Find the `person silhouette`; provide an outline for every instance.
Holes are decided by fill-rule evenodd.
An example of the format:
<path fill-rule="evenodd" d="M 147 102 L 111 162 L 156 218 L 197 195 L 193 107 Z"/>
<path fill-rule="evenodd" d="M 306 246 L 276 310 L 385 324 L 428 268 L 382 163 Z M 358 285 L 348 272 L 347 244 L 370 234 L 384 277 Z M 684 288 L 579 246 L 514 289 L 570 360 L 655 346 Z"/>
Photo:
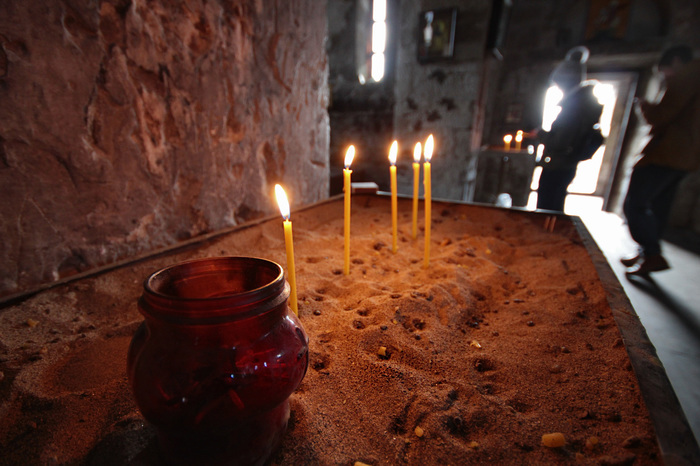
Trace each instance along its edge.
<path fill-rule="evenodd" d="M 591 157 L 604 140 L 597 125 L 604 108 L 593 94 L 593 83 L 585 83 L 586 71 L 585 63 L 589 55 L 588 49 L 581 46 L 573 49 L 568 52 L 564 61 L 557 66 L 550 76 L 550 82 L 559 87 L 563 94 L 560 104 L 561 110 L 552 124 L 551 131 L 539 130 L 538 136 L 544 148 L 541 164 L 542 168 L 538 189 L 537 208 L 555 211 L 563 211 L 568 186 L 575 176 L 578 163 Z M 580 52 L 579 58 L 574 56 Z"/>
<path fill-rule="evenodd" d="M 651 126 L 650 133 L 651 139 L 642 151 L 642 156 L 634 166 L 623 208 L 631 236 L 638 245 L 638 253 L 633 257 L 620 259 L 624 266 L 628 266 L 627 275 L 645 277 L 650 273 L 669 269 L 670 265 L 662 254 L 660 240 L 665 227 L 677 187 L 687 174 L 700 168 L 700 60 L 693 60 L 692 48 L 682 45 L 667 49 L 662 55 L 657 65 L 658 70 L 663 76 L 667 87 L 659 103 L 651 103 L 644 100 L 637 100 L 638 108 L 644 118 Z"/>

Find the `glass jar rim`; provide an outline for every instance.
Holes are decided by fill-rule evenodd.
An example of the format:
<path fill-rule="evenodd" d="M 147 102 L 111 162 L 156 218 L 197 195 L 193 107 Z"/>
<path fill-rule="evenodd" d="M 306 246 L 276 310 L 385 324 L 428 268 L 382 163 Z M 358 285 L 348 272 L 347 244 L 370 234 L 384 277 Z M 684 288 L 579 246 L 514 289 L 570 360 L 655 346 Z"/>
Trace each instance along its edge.
<path fill-rule="evenodd" d="M 264 258 L 241 256 L 221 256 L 196 259 L 170 265 L 153 273 L 144 280 L 144 293 L 141 299 L 149 305 L 146 313 L 169 320 L 180 317 L 204 322 L 243 318 L 254 314 L 258 314 L 275 307 L 288 298 L 289 286 L 286 282 L 283 268 L 276 262 Z M 227 281 L 233 283 L 228 290 L 216 293 L 216 289 Z M 236 309 L 235 316 L 231 315 L 231 309 Z"/>

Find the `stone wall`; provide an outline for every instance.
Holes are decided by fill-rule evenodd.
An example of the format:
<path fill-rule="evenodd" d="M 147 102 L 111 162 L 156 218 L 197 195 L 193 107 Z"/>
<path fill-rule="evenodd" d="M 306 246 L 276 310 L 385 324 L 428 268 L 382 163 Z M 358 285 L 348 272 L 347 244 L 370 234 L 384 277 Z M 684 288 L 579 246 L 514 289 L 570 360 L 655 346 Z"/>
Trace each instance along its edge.
<path fill-rule="evenodd" d="M 395 73 L 393 62 L 396 39 L 395 29 L 396 1 L 388 0 L 389 35 L 386 53 L 388 58 L 384 79 L 377 83 L 370 80 L 363 86 L 358 79 L 359 61 L 365 50 L 362 20 L 371 9 L 371 0 L 330 0 L 328 4 L 329 46 L 329 81 L 332 97 L 329 111 L 331 126 L 330 158 L 331 176 L 331 195 L 342 191 L 342 171 L 345 153 L 350 143 L 356 147 L 356 156 L 352 165 L 353 181 L 374 181 L 384 190 L 389 190 L 387 154 L 389 146 L 393 138 L 393 90 Z"/>
<path fill-rule="evenodd" d="M 461 200 L 464 196 L 469 168 L 477 154 L 472 149 L 473 144 L 475 117 L 478 113 L 477 103 L 479 98 L 485 44 L 491 9 L 490 2 L 476 1 L 459 2 L 455 34 L 454 55 L 448 58 L 427 62 L 418 61 L 419 18 L 422 11 L 455 7 L 455 2 L 434 0 L 419 2 L 402 2 L 400 21 L 400 40 L 397 57 L 397 76 L 401 76 L 395 87 L 395 107 L 394 124 L 399 142 L 406 147 L 408 154 L 404 158 L 405 168 L 399 178 L 399 186 L 407 193 L 411 192 L 412 174 L 410 168 L 412 149 L 416 141 L 424 141 L 429 134 L 434 134 L 436 144 L 432 162 L 433 196 L 437 198 Z"/>
<path fill-rule="evenodd" d="M 329 4 L 330 52 L 330 81 L 332 90 L 331 123 L 331 172 L 340 172 L 345 147 L 351 143 L 359 144 L 357 158 L 353 165 L 353 180 L 377 182 L 381 189 L 389 190 L 388 149 L 392 139 L 398 139 L 400 150 L 398 166 L 399 193 L 408 194 L 412 193 L 412 153 L 415 142 L 422 141 L 432 132 L 437 140 L 433 161 L 433 196 L 447 199 L 463 199 L 469 163 L 476 154 L 471 150 L 475 109 L 478 98 L 484 48 L 491 3 L 476 0 L 459 2 L 454 50 L 454 56 L 444 60 L 427 63 L 417 61 L 420 11 L 455 7 L 457 3 L 443 0 L 422 1 L 414 0 L 388 0 L 388 15 L 387 76 L 379 83 L 359 84 L 357 77 L 357 65 L 354 60 L 356 43 L 347 38 L 355 37 L 358 5 L 363 6 L 364 0 L 331 0 Z"/>
<path fill-rule="evenodd" d="M 263 2 L 254 0 L 197 0 L 190 2 L 127 0 L 92 2 L 82 0 L 51 0 L 44 2 L 0 2 L 0 236 L 0 296 L 19 293 L 59 278 L 137 255 L 277 211 L 271 191 L 275 182 L 285 183 L 293 206 L 315 201 L 328 196 L 329 144 L 325 0 L 306 0 Z"/>

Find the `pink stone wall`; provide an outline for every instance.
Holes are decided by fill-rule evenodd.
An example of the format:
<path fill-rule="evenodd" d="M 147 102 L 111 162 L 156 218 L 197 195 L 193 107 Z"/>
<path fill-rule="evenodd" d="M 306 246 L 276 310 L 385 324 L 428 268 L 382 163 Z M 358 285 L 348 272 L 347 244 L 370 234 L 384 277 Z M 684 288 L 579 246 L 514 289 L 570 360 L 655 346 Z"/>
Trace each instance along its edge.
<path fill-rule="evenodd" d="M 277 211 L 272 194 L 274 182 L 285 183 L 293 208 L 328 196 L 329 143 L 325 0 L 263 1 L 256 0 L 130 1 L 47 0 L 43 1 L 0 2 L 0 276 L 0 297 L 15 294 L 78 272 L 120 260 Z"/>

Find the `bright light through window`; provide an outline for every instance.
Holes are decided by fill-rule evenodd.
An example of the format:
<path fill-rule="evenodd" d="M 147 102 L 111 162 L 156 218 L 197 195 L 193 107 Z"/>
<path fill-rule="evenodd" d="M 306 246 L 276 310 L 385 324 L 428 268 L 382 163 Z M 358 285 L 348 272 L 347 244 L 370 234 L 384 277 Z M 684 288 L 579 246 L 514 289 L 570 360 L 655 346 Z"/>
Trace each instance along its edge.
<path fill-rule="evenodd" d="M 386 0 L 374 0 L 373 5 L 373 21 L 378 22 L 384 22 L 386 18 Z"/>
<path fill-rule="evenodd" d="M 372 55 L 371 64 L 371 76 L 374 81 L 379 81 L 383 78 L 384 72 L 384 54 L 377 53 Z"/>
<path fill-rule="evenodd" d="M 604 105 L 615 97 L 615 93 L 614 86 L 610 83 L 603 83 L 599 82 L 594 85 L 593 92 L 594 96 L 596 97 L 600 104 Z"/>
<path fill-rule="evenodd" d="M 370 75 L 374 81 L 379 81 L 383 78 L 385 69 L 385 60 L 384 53 L 386 45 L 386 37 L 387 33 L 386 22 L 386 0 L 373 0 L 373 18 L 371 44 L 372 53 L 370 63 Z"/>
<path fill-rule="evenodd" d="M 374 22 L 372 30 L 372 52 L 376 54 L 383 54 L 385 49 L 386 37 L 386 26 L 385 22 Z"/>
<path fill-rule="evenodd" d="M 539 181 L 542 171 L 542 167 L 540 166 L 536 166 L 533 172 L 533 175 L 530 188 L 532 189 L 530 190 L 536 191 L 539 187 Z"/>
<path fill-rule="evenodd" d="M 600 119 L 601 131 L 604 137 L 609 136 L 611 125 L 612 115 L 617 97 L 617 93 L 615 87 L 612 83 L 599 83 L 594 86 L 593 92 L 599 103 L 604 106 L 604 109 Z"/>
<path fill-rule="evenodd" d="M 558 104 L 563 97 L 563 92 L 556 86 L 552 86 L 547 91 L 545 97 L 542 127 L 545 131 L 551 130 L 552 124 L 562 109 Z"/>

